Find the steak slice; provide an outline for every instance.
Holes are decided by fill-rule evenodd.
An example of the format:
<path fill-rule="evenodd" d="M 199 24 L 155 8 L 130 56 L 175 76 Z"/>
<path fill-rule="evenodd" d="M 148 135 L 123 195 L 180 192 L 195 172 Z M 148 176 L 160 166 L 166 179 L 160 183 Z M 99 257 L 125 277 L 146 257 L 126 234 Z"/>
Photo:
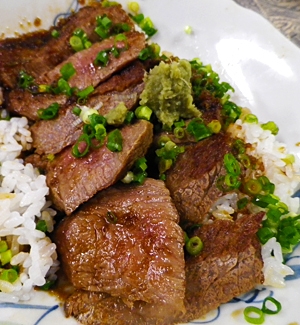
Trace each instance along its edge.
<path fill-rule="evenodd" d="M 178 214 L 167 189 L 162 181 L 147 178 L 143 185 L 129 185 L 119 184 L 97 193 L 94 197 L 60 223 L 55 232 L 55 239 L 65 273 L 75 288 L 94 292 L 90 294 L 80 291 L 66 303 L 67 314 L 73 314 L 77 318 L 85 317 L 87 308 L 91 314 L 86 321 L 89 325 L 92 317 L 94 324 L 109 324 L 104 313 L 93 310 L 98 306 L 114 303 L 116 313 L 121 313 L 124 309 L 130 318 L 126 320 L 129 324 L 136 324 L 139 320 L 151 317 L 155 319 L 172 319 L 184 311 L 185 279 L 183 245 L 184 245 L 183 232 L 178 224 L 179 218 Z M 93 305 L 81 306 L 81 302 L 88 297 L 93 297 Z M 116 298 L 111 298 L 103 293 L 108 294 Z"/>
<path fill-rule="evenodd" d="M 214 202 L 225 193 L 217 188 L 216 183 L 218 178 L 226 173 L 223 163 L 223 159 L 225 154 L 231 151 L 231 146 L 230 139 L 226 134 L 219 133 L 195 144 L 191 144 L 187 146 L 185 152 L 180 155 L 175 162 L 174 166 L 166 173 L 166 185 L 170 191 L 172 197 L 179 212 L 182 223 L 201 223 L 207 220 L 209 211 Z"/>
<path fill-rule="evenodd" d="M 41 154 L 55 154 L 63 150 L 66 146 L 74 144 L 82 132 L 83 123 L 82 120 L 73 113 L 74 104 L 61 109 L 58 118 L 51 120 L 41 120 L 36 122 L 30 129 L 33 140 L 33 147 L 36 148 L 36 153 Z M 94 96 L 88 105 L 89 107 L 93 107 L 101 105 L 99 112 L 102 116 L 106 114 L 120 103 L 124 103 L 129 110 L 135 108 L 138 103 L 139 96 L 144 88 L 144 84 L 140 84 L 130 88 L 122 92 L 112 92 L 104 95 Z"/>
<path fill-rule="evenodd" d="M 101 106 L 98 111 L 102 115 L 106 114 L 120 103 L 124 103 L 129 110 L 134 109 L 138 103 L 139 97 L 144 88 L 143 77 L 145 71 L 142 64 L 137 62 L 124 69 L 118 74 L 113 76 L 105 82 L 99 85 L 92 97 L 88 101 L 86 105 L 93 108 Z M 38 154 L 55 154 L 59 152 L 65 147 L 74 143 L 78 138 L 82 131 L 82 120 L 73 114 L 74 104 L 60 109 L 58 117 L 52 120 L 41 120 L 35 123 L 31 128 L 31 132 L 33 140 L 33 146 Z"/>
<path fill-rule="evenodd" d="M 229 220 L 217 220 L 213 223 L 204 225 L 196 230 L 193 235 L 199 236 L 204 244 L 203 251 L 197 257 L 189 256 L 186 259 L 186 290 L 185 305 L 188 311 L 180 321 L 184 322 L 199 318 L 208 312 L 229 301 L 233 298 L 253 289 L 255 286 L 263 283 L 263 274 L 262 272 L 263 264 L 260 251 L 261 247 L 256 235 L 261 223 L 264 213 L 261 212 L 255 215 L 247 214 L 238 219 L 234 222 Z"/>
<path fill-rule="evenodd" d="M 52 162 L 49 162 L 46 168 L 46 176 L 47 184 L 50 189 L 50 194 L 53 204 L 60 210 L 62 210 L 69 214 L 75 210 L 78 206 L 86 201 L 99 191 L 104 189 L 115 183 L 124 176 L 126 172 L 130 169 L 136 159 L 144 156 L 152 141 L 153 133 L 153 128 L 151 123 L 144 120 L 139 120 L 134 124 L 125 126 L 120 130 L 123 138 L 123 148 L 121 152 L 113 152 L 108 149 L 105 142 L 103 146 L 98 149 L 92 150 L 89 154 L 82 158 L 75 158 L 72 154 L 72 148 L 68 147 L 59 153 Z"/>
<path fill-rule="evenodd" d="M 9 92 L 8 96 L 7 105 L 7 109 L 11 112 L 18 115 L 26 117 L 31 120 L 38 120 L 38 116 L 37 111 L 40 109 L 44 109 L 48 107 L 55 102 L 61 106 L 65 105 L 68 101 L 68 97 L 63 94 L 58 95 L 46 94 L 33 94 L 26 90 L 20 89 L 16 89 Z"/>
<path fill-rule="evenodd" d="M 95 17 L 106 15 L 111 19 L 114 24 L 122 23 L 126 23 L 132 31 L 134 27 L 133 23 L 126 12 L 122 9 L 120 5 L 105 8 L 100 4 L 95 2 L 90 6 L 86 6 L 82 8 L 76 13 L 72 15 L 67 19 L 62 21 L 55 29 L 59 32 L 60 36 L 57 38 L 49 37 L 51 33 L 41 32 L 41 36 L 36 32 L 30 41 L 22 42 L 24 46 L 8 46 L 6 40 L 0 42 L 0 81 L 7 87 L 14 88 L 17 84 L 18 75 L 21 70 L 25 70 L 29 74 L 36 78 L 42 74 L 52 69 L 70 56 L 74 54 L 74 51 L 69 44 L 69 40 L 73 33 L 78 28 L 83 29 L 91 42 L 99 41 L 100 37 L 93 31 L 97 25 Z M 37 38 L 42 40 L 37 42 Z M 14 43 L 10 40 L 9 44 Z"/>
<path fill-rule="evenodd" d="M 83 89 L 91 85 L 95 87 L 101 82 L 109 78 L 116 71 L 120 70 L 133 61 L 137 59 L 140 52 L 145 46 L 145 34 L 133 31 L 123 34 L 127 36 L 127 41 L 118 41 L 116 42 L 114 37 L 111 37 L 100 42 L 95 43 L 89 48 L 76 53 L 58 65 L 52 70 L 40 76 L 36 81 L 39 84 L 51 84 L 57 81 L 61 76 L 60 69 L 67 63 L 71 63 L 75 69 L 76 73 L 67 81 L 71 87 L 76 87 L 82 90 Z M 109 62 L 107 66 L 95 66 L 94 62 L 99 52 L 112 48 L 115 46 L 120 50 L 122 50 L 119 56 L 117 57 L 110 53 L 109 56 Z"/>
<path fill-rule="evenodd" d="M 175 323 L 178 314 L 178 310 L 174 310 L 175 306 L 165 304 L 163 301 L 159 303 L 146 303 L 142 301 L 136 301 L 131 308 L 127 306 L 120 298 L 111 296 L 107 294 L 78 290 L 66 300 L 64 307 L 65 313 L 67 317 L 74 316 L 81 324 L 88 325 L 142 325 L 170 325 Z"/>

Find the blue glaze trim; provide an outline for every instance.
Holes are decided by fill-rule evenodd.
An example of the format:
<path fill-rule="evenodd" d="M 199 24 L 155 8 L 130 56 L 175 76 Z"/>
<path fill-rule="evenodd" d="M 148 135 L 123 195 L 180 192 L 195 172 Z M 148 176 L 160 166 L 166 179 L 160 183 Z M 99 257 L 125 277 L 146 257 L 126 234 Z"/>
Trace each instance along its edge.
<path fill-rule="evenodd" d="M 59 305 L 48 306 L 38 305 L 27 305 L 23 304 L 5 303 L 0 303 L 0 308 L 11 308 L 18 309 L 37 310 L 45 310 L 45 311 L 42 315 L 33 325 L 37 325 L 48 315 L 52 312 L 59 308 Z"/>

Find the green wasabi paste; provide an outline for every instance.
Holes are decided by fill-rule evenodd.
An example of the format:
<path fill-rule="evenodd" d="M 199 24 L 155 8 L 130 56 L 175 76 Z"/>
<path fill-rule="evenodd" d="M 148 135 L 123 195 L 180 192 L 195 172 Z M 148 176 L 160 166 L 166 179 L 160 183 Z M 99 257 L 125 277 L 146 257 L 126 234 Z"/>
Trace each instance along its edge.
<path fill-rule="evenodd" d="M 150 107 L 163 125 L 170 128 L 174 123 L 182 118 L 192 118 L 201 116 L 201 112 L 197 109 L 193 103 L 193 98 L 191 93 L 192 89 L 191 82 L 191 64 L 186 60 L 180 60 L 177 62 L 175 61 L 169 64 L 162 61 L 158 66 L 155 66 L 145 78 L 145 88 L 141 95 L 141 99 L 140 104 Z"/>

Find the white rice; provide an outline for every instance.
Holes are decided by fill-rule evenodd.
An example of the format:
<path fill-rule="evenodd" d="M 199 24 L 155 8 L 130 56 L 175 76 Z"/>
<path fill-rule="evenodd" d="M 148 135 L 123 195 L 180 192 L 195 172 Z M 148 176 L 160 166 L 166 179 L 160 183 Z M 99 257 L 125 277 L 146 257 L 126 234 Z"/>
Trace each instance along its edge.
<path fill-rule="evenodd" d="M 11 261 L 11 265 L 18 265 L 20 269 L 19 277 L 13 284 L 6 281 L 0 280 L 0 301 L 13 302 L 28 300 L 34 295 L 34 286 L 41 286 L 45 284 L 46 280 L 55 280 L 58 264 L 55 244 L 42 231 L 36 230 L 36 221 L 39 219 L 45 220 L 48 231 L 53 231 L 53 218 L 55 211 L 49 207 L 51 203 L 46 201 L 46 196 L 49 190 L 46 184 L 46 179 L 44 175 L 40 175 L 37 169 L 33 168 L 32 164 L 24 164 L 23 160 L 19 158 L 22 151 L 30 149 L 32 140 L 30 132 L 28 128 L 28 120 L 24 117 L 21 118 L 12 118 L 10 121 L 0 120 L 0 180 L 1 184 L 0 189 L 0 240 L 5 240 L 8 244 L 13 256 Z"/>
<path fill-rule="evenodd" d="M 290 158 L 290 155 L 285 144 L 278 142 L 273 134 L 268 130 L 261 129 L 261 123 L 245 123 L 242 119 L 238 119 L 229 131 L 236 137 L 251 145 L 247 150 L 247 153 L 262 162 L 264 170 L 264 175 L 268 177 L 271 182 L 275 184 L 275 189 L 274 194 L 278 196 L 289 208 L 289 214 L 286 216 L 294 216 L 300 213 L 299 197 L 291 197 L 300 188 L 300 163 L 299 159 L 296 155 L 293 163 L 288 163 L 282 159 Z M 264 284 L 276 287 L 281 287 L 285 286 L 284 279 L 285 276 L 293 274 L 293 270 L 287 266 L 283 264 L 282 252 L 280 244 L 276 242 L 276 238 L 271 238 L 267 243 L 262 246 L 262 257 L 264 262 L 264 266 L 263 270 L 265 278 Z M 222 203 L 217 209 L 222 210 L 224 203 Z M 227 209 L 228 203 L 225 206 Z"/>

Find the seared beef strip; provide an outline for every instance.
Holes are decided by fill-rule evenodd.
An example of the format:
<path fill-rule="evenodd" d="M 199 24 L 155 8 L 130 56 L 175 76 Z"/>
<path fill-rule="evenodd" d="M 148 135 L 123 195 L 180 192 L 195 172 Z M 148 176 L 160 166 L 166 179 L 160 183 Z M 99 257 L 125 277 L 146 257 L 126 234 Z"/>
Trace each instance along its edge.
<path fill-rule="evenodd" d="M 203 251 L 197 257 L 187 256 L 186 261 L 186 290 L 185 305 L 188 312 L 179 320 L 182 322 L 189 321 L 200 317 L 224 303 L 229 301 L 233 298 L 253 289 L 255 286 L 263 283 L 263 274 L 262 272 L 263 264 L 260 252 L 261 248 L 256 233 L 260 227 L 264 213 L 261 212 L 255 215 L 247 214 L 233 222 L 229 220 L 217 220 L 210 224 L 204 225 L 196 230 L 193 235 L 199 236 L 204 244 Z"/>
<path fill-rule="evenodd" d="M 39 120 L 37 112 L 39 109 L 43 109 L 48 107 L 55 102 L 61 106 L 65 105 L 68 101 L 68 97 L 63 94 L 58 95 L 54 95 L 46 93 L 40 94 L 33 94 L 26 90 L 20 89 L 16 89 L 9 92 L 7 102 L 7 109 L 11 112 L 18 115 L 26 117 L 31 120 Z"/>
<path fill-rule="evenodd" d="M 123 51 L 117 59 L 112 54 L 106 67 L 98 67 L 94 66 L 94 61 L 98 53 L 102 50 L 110 49 L 115 44 L 114 37 L 110 38 L 98 43 L 95 43 L 91 48 L 78 52 L 59 65 L 36 80 L 38 84 L 50 84 L 57 81 L 61 75 L 59 70 L 65 63 L 72 62 L 77 74 L 70 78 L 69 83 L 71 87 L 75 87 L 82 89 L 92 85 L 95 87 L 100 83 L 105 81 L 116 72 L 121 70 L 133 61 L 137 59 L 138 55 L 145 45 L 145 38 L 144 34 L 136 32 L 130 32 L 126 34 L 128 38 L 126 42 L 117 42 L 121 47 L 128 46 L 128 49 Z M 10 111 L 19 115 L 23 115 L 34 120 L 38 120 L 37 110 L 41 108 L 46 108 L 52 103 L 57 102 L 63 105 L 67 103 L 67 97 L 63 95 L 41 94 L 32 94 L 27 90 L 21 90 L 17 89 L 10 92 L 7 107 Z"/>
<path fill-rule="evenodd" d="M 24 70 L 29 74 L 36 78 L 50 70 L 70 56 L 74 54 L 74 51 L 69 44 L 69 40 L 73 33 L 78 28 L 83 29 L 91 42 L 99 41 L 100 37 L 94 32 L 96 25 L 96 17 L 106 15 L 115 23 L 127 23 L 131 30 L 133 30 L 133 23 L 126 12 L 122 9 L 120 5 L 105 8 L 100 4 L 96 2 L 91 6 L 86 6 L 80 9 L 79 11 L 60 23 L 56 28 L 60 35 L 58 38 L 49 37 L 50 33 L 41 32 L 41 38 L 37 32 L 31 38 L 24 41 L 22 46 L 13 46 L 16 42 L 9 40 L 0 41 L 0 83 L 7 87 L 12 88 L 16 87 L 19 71 Z"/>
<path fill-rule="evenodd" d="M 72 154 L 72 148 L 68 147 L 55 156 L 55 159 L 47 164 L 46 169 L 47 184 L 50 189 L 50 196 L 53 203 L 58 209 L 64 211 L 68 214 L 72 213 L 79 205 L 86 201 L 99 191 L 108 187 L 116 182 L 123 177 L 133 164 L 135 160 L 145 155 L 152 141 L 153 133 L 153 124 L 144 120 L 139 120 L 134 124 L 126 126 L 120 129 L 123 140 L 123 148 L 121 152 L 112 152 L 106 146 L 106 142 L 98 149 L 91 150 L 89 154 L 81 158 L 75 158 Z M 33 158 L 32 163 L 36 162 Z"/>
<path fill-rule="evenodd" d="M 60 110 L 58 118 L 51 120 L 45 120 L 37 121 L 30 129 L 33 140 L 33 147 L 36 148 L 36 153 L 41 154 L 55 154 L 59 152 L 68 145 L 74 144 L 82 132 L 83 121 L 73 113 L 74 104 Z M 139 96 L 144 88 L 144 84 L 143 83 L 132 87 L 122 92 L 111 92 L 104 95 L 93 96 L 91 100 L 86 104 L 91 108 L 102 105 L 99 109 L 99 114 L 104 115 L 114 108 L 120 103 L 124 103 L 129 110 L 135 108 L 138 103 Z"/>
<path fill-rule="evenodd" d="M 164 324 L 183 313 L 185 309 L 183 303 L 185 291 L 185 279 L 183 246 L 184 242 L 183 233 L 178 224 L 179 219 L 178 214 L 164 183 L 160 180 L 148 179 L 141 185 L 116 185 L 100 192 L 59 224 L 54 237 L 65 273 L 76 288 L 94 292 L 90 294 L 83 291 L 79 291 L 69 298 L 66 304 L 67 315 L 73 315 L 85 324 L 142 324 Z M 107 306 L 115 306 L 108 314 Z M 92 299 L 87 307 L 86 303 L 88 298 Z M 116 298 L 111 298 L 103 293 L 108 294 Z M 118 319 L 117 323 L 111 321 Z"/>
<path fill-rule="evenodd" d="M 92 108 L 101 106 L 99 109 L 99 114 L 104 115 L 114 108 L 120 103 L 124 103 L 129 110 L 134 109 L 138 103 L 139 97 L 144 88 L 143 80 L 144 72 L 143 65 L 137 62 L 123 70 L 119 74 L 115 75 L 99 86 L 91 98 L 87 101 L 86 105 Z M 80 118 L 73 114 L 74 103 L 59 110 L 59 117 L 52 120 L 41 120 L 36 123 L 30 128 L 33 140 L 33 146 L 38 154 L 55 154 L 59 152 L 65 147 L 74 143 L 82 132 L 82 122 Z M 127 78 L 130 73 L 131 78 Z"/>
<path fill-rule="evenodd" d="M 187 146 L 185 152 L 179 155 L 174 165 L 166 174 L 166 185 L 169 189 L 181 218 L 182 223 L 190 222 L 195 223 L 201 223 L 207 220 L 208 213 L 211 207 L 216 200 L 223 195 L 223 192 L 217 188 L 216 183 L 218 178 L 226 173 L 223 163 L 223 159 L 225 154 L 231 151 L 231 143 L 230 138 L 222 133 L 219 133 L 197 143 Z"/>
<path fill-rule="evenodd" d="M 111 37 L 100 42 L 95 43 L 89 48 L 78 52 L 71 56 L 66 60 L 59 64 L 54 69 L 47 72 L 35 80 L 39 84 L 51 84 L 57 81 L 61 76 L 60 70 L 66 63 L 71 63 L 75 69 L 76 73 L 67 81 L 71 87 L 76 87 L 82 90 L 83 89 L 91 85 L 94 87 L 111 76 L 115 72 L 121 69 L 137 58 L 140 52 L 145 46 L 145 34 L 134 31 L 123 34 L 127 37 L 127 41 L 116 41 L 114 36 Z M 109 55 L 109 63 L 105 66 L 96 66 L 94 62 L 99 52 L 112 49 L 114 46 L 121 51 L 119 56 L 115 57 L 111 52 Z"/>

